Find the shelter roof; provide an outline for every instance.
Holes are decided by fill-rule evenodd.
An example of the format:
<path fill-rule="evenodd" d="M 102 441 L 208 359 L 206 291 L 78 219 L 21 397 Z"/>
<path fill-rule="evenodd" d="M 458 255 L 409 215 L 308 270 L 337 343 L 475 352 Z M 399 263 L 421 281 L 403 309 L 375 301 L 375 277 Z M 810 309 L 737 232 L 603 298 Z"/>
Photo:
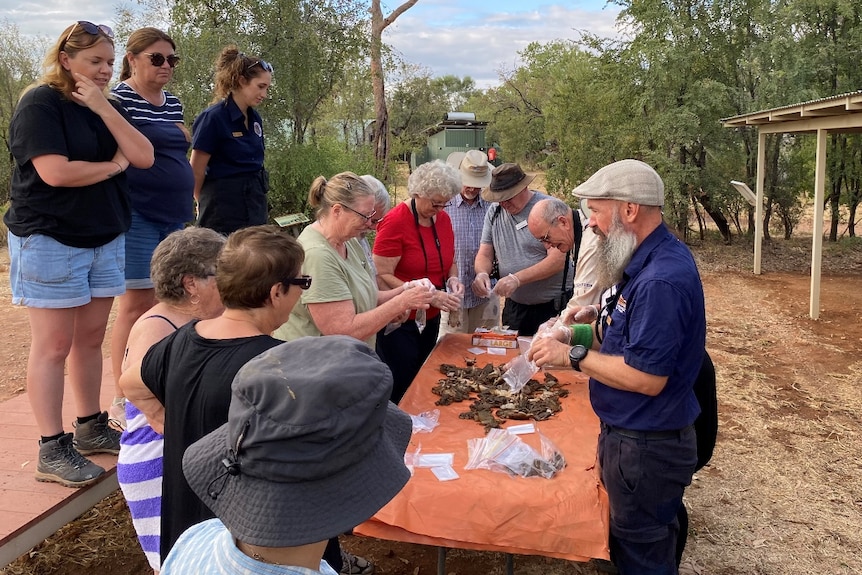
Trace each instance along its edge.
<path fill-rule="evenodd" d="M 725 127 L 761 126 L 777 128 L 779 124 L 786 124 L 787 132 L 797 132 L 814 131 L 819 127 L 843 131 L 853 131 L 862 130 L 862 90 L 816 99 L 800 103 L 720 119 Z"/>

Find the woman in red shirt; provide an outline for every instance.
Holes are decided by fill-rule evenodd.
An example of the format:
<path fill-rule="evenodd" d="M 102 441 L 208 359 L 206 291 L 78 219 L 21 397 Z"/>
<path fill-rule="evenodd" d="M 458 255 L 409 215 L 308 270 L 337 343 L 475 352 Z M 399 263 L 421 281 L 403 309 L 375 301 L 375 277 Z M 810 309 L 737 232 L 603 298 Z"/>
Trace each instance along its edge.
<path fill-rule="evenodd" d="M 397 288 L 412 280 L 428 278 L 438 290 L 426 312 L 424 328 L 413 311 L 408 320 L 392 332 L 378 334 L 376 351 L 393 373 L 392 401 L 399 401 L 436 343 L 440 320 L 440 310 L 457 311 L 460 307 L 464 289 L 458 278 L 458 271 L 454 261 L 454 235 L 449 216 L 444 210 L 450 199 L 461 191 L 461 181 L 459 172 L 444 162 L 437 160 L 419 166 L 408 178 L 408 192 L 410 199 L 396 206 L 379 225 L 373 251 L 379 286 L 383 289 Z"/>

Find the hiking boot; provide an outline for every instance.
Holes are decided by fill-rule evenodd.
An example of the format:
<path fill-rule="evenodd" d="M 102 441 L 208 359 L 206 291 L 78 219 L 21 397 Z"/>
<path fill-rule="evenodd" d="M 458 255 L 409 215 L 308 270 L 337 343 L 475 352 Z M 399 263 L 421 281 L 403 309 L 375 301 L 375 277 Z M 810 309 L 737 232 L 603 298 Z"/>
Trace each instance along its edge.
<path fill-rule="evenodd" d="M 37 481 L 48 482 L 56 482 L 68 487 L 81 487 L 91 484 L 103 473 L 104 469 L 82 456 L 73 445 L 73 433 L 66 433 L 56 440 L 40 443 L 39 457 L 35 477 Z"/>
<path fill-rule="evenodd" d="M 101 412 L 96 419 L 83 423 L 74 422 L 75 430 L 74 444 L 80 454 L 87 455 L 97 453 L 119 454 L 121 433 L 108 426 L 108 412 Z"/>

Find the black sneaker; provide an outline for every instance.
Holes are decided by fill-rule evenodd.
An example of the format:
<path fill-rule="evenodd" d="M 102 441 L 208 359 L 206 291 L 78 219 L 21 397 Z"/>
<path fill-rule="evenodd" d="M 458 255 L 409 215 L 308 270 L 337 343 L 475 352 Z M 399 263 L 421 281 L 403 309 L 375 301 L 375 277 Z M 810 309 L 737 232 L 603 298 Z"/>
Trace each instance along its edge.
<path fill-rule="evenodd" d="M 97 418 L 84 423 L 74 423 L 75 429 L 74 444 L 80 454 L 87 455 L 97 453 L 119 454 L 121 433 L 112 428 L 108 424 L 108 412 L 101 412 Z"/>
<path fill-rule="evenodd" d="M 71 433 L 63 434 L 59 439 L 43 443 L 40 441 L 39 459 L 35 476 L 37 481 L 48 482 L 56 482 L 68 487 L 82 487 L 93 483 L 100 475 L 104 473 L 104 469 L 82 456 L 73 445 L 73 437 Z"/>

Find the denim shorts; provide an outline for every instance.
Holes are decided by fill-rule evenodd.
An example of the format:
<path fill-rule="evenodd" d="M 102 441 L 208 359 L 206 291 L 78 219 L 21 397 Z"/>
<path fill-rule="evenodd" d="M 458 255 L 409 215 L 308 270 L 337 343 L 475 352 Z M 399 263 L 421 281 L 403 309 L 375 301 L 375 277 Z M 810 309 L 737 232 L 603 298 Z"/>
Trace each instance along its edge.
<path fill-rule="evenodd" d="M 150 266 L 153 253 L 158 244 L 169 234 L 184 227 L 184 223 L 173 223 L 169 224 L 158 222 L 148 219 L 133 209 L 130 230 L 126 232 L 125 247 L 125 276 L 127 289 L 145 289 L 154 288 L 150 276 Z"/>
<path fill-rule="evenodd" d="M 123 233 L 107 244 L 96 248 L 78 248 L 67 246 L 43 234 L 35 234 L 21 238 L 8 231 L 7 237 L 10 260 L 10 283 L 14 304 L 37 308 L 59 309 L 76 307 L 88 304 L 92 298 L 113 297 L 124 294 L 125 243 Z"/>

